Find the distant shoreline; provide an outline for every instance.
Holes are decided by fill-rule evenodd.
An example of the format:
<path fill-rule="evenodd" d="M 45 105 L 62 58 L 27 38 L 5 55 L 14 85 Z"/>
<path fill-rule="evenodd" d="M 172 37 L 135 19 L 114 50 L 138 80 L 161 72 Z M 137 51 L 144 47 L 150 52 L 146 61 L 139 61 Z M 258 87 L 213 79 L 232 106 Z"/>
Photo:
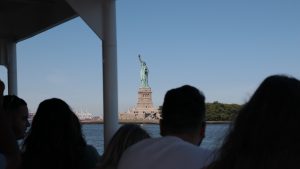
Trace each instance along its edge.
<path fill-rule="evenodd" d="M 129 123 L 140 124 L 159 124 L 159 120 L 119 120 L 119 124 L 125 124 Z M 81 120 L 81 124 L 103 124 L 103 120 Z M 231 121 L 206 121 L 207 124 L 227 124 L 231 123 Z"/>

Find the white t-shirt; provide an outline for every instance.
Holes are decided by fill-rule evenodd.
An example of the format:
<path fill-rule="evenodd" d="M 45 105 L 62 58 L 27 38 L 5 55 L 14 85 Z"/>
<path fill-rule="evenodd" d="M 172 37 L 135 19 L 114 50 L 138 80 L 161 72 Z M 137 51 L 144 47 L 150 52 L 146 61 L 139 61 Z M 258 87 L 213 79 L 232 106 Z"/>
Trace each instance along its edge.
<path fill-rule="evenodd" d="M 6 160 L 5 156 L 1 153 L 0 154 L 0 169 L 5 169 L 6 167 Z"/>
<path fill-rule="evenodd" d="M 194 145 L 174 136 L 165 136 L 165 137 L 146 139 L 128 148 L 123 154 L 118 165 L 118 169 L 200 169 L 210 163 L 212 159 L 212 152 Z"/>

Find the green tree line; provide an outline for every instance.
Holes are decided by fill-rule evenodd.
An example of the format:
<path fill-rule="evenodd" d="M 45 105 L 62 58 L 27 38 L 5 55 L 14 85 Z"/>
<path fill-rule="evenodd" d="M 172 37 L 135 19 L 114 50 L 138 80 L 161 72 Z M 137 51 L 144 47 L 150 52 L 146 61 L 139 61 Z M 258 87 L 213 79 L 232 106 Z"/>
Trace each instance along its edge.
<path fill-rule="evenodd" d="M 220 103 L 216 101 L 212 103 L 206 103 L 206 120 L 209 121 L 232 121 L 235 116 L 241 107 L 241 105 L 235 104 L 230 104 Z M 162 106 L 159 106 L 159 110 L 161 111 L 162 110 Z"/>
<path fill-rule="evenodd" d="M 216 101 L 212 103 L 206 103 L 206 120 L 209 121 L 229 121 L 233 120 L 233 119 L 241 107 L 241 105 L 235 104 L 228 104 L 220 103 Z"/>

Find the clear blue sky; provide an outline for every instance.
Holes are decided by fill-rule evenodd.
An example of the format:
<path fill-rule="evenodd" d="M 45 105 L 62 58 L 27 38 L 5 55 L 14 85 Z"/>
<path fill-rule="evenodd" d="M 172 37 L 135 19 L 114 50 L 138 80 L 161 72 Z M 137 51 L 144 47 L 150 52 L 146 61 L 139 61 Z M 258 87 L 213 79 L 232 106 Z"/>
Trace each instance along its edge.
<path fill-rule="evenodd" d="M 194 85 L 204 92 L 208 102 L 218 101 L 225 103 L 245 103 L 259 84 L 266 76 L 277 73 L 292 75 L 300 79 L 300 0 L 294 0 L 172 0 L 117 0 L 118 75 L 119 89 L 119 112 L 125 111 L 137 103 L 137 91 L 139 87 L 139 67 L 138 54 L 141 54 L 150 69 L 149 82 L 153 92 L 153 101 L 156 107 L 161 105 L 165 92 L 172 88 L 187 84 Z M 18 82 L 19 96 L 25 99 L 28 103 L 30 110 L 34 112 L 41 101 L 47 98 L 56 97 L 64 99 L 76 110 L 88 111 L 96 115 L 102 114 L 102 56 L 101 41 L 79 17 L 17 44 L 18 66 Z M 1 79 L 6 78 L 5 69 L 1 67 Z"/>

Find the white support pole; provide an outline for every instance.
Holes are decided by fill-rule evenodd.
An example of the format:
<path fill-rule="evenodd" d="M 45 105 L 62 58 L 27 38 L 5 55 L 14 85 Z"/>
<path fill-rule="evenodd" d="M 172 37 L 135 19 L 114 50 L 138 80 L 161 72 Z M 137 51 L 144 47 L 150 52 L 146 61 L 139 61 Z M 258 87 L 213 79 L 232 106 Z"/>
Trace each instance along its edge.
<path fill-rule="evenodd" d="M 103 111 L 104 117 L 104 143 L 106 147 L 110 139 L 116 131 L 118 127 L 118 92 L 117 69 L 117 49 L 116 26 L 116 13 L 115 0 L 104 0 L 103 5 L 103 40 L 102 44 L 103 50 L 103 91 L 104 113 Z"/>
<path fill-rule="evenodd" d="M 2 40 L 0 41 L 1 51 L 1 64 L 5 66 L 7 68 L 8 78 L 8 94 L 11 95 L 17 95 L 17 66 L 16 47 L 16 43 L 12 41 L 6 40 Z"/>

